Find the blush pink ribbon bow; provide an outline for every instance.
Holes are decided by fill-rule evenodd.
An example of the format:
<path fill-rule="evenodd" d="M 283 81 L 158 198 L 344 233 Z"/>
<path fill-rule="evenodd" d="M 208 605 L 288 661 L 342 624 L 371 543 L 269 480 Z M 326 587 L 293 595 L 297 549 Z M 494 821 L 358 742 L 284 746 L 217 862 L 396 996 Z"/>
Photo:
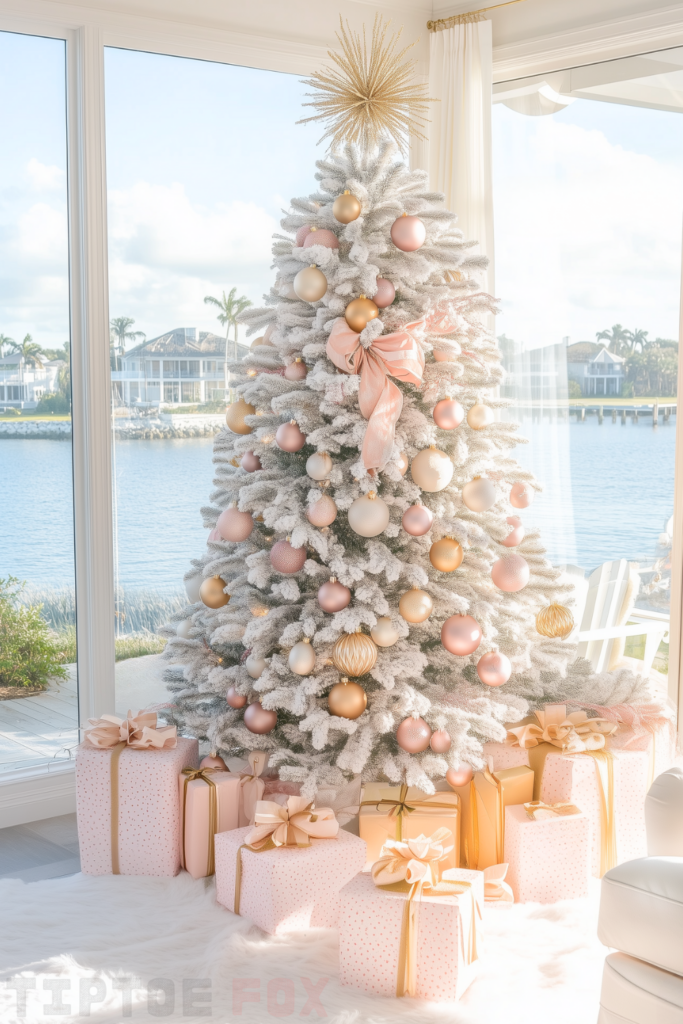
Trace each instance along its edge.
<path fill-rule="evenodd" d="M 128 746 L 139 749 L 171 749 L 177 747 L 177 731 L 175 726 L 168 726 L 157 728 L 157 712 L 138 711 L 135 715 L 129 710 L 125 719 L 112 715 L 103 715 L 98 719 L 88 719 L 89 728 L 85 730 L 85 740 L 87 745 L 97 748 L 112 748 L 123 742 Z"/>
<path fill-rule="evenodd" d="M 275 847 L 288 846 L 306 847 L 311 845 L 311 839 L 324 839 L 337 837 L 339 826 L 331 807 L 315 807 L 311 801 L 299 796 L 289 796 L 285 805 L 265 800 L 257 802 L 254 821 L 254 827 L 245 840 L 245 844 L 254 849 L 259 849 L 270 843 Z"/>

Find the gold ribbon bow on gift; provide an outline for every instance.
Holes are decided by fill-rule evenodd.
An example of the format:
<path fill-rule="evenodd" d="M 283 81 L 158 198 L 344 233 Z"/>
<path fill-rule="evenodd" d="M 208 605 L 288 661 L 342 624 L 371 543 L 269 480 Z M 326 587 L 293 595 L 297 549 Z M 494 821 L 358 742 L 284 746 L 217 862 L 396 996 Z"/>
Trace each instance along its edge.
<path fill-rule="evenodd" d="M 245 816 L 249 819 L 249 824 L 253 824 L 256 810 L 257 803 L 261 800 L 265 789 L 265 784 L 261 776 L 268 763 L 268 754 L 263 751 L 254 750 L 249 753 L 248 759 L 250 772 L 246 767 L 239 772 L 241 779 L 240 783 L 243 793 L 243 807 Z"/>
<path fill-rule="evenodd" d="M 209 775 L 219 772 L 225 772 L 225 769 L 207 767 L 203 768 L 184 768 L 181 773 L 184 777 L 182 815 L 182 866 L 186 867 L 185 840 L 187 791 L 188 783 L 198 778 L 209 786 L 209 819 L 208 823 L 209 837 L 206 876 L 214 875 L 215 869 L 215 835 L 218 829 L 218 811 L 216 785 Z"/>
<path fill-rule="evenodd" d="M 513 745 L 518 745 L 524 749 L 532 748 L 544 742 L 559 748 L 563 753 L 576 753 L 604 749 L 607 737 L 613 734 L 618 728 L 617 723 L 601 718 L 588 718 L 585 711 L 578 711 L 567 714 L 565 705 L 546 705 L 544 710 L 535 712 L 538 724 L 531 722 L 508 730 L 507 741 Z"/>
<path fill-rule="evenodd" d="M 88 719 L 89 728 L 85 730 L 85 744 L 100 749 L 116 747 L 119 743 L 138 749 L 171 749 L 177 747 L 177 731 L 175 726 L 157 727 L 157 712 L 138 711 L 135 715 L 129 710 L 125 719 L 112 715 L 103 715 L 98 719 Z"/>
<path fill-rule="evenodd" d="M 505 863 L 494 865 L 486 867 L 483 872 L 484 876 L 484 893 L 486 902 L 514 903 L 514 894 L 509 884 L 505 880 L 509 865 Z"/>
<path fill-rule="evenodd" d="M 371 806 L 377 809 L 381 806 L 389 806 L 388 817 L 396 817 L 395 841 L 402 841 L 403 835 L 403 816 L 417 811 L 428 812 L 434 809 L 447 809 L 453 812 L 454 806 L 452 798 L 456 798 L 456 805 L 459 813 L 460 801 L 458 794 L 448 793 L 449 800 L 438 800 L 431 796 L 422 799 L 418 798 L 408 801 L 407 796 L 409 788 L 407 784 L 401 784 L 398 799 L 387 797 L 382 797 L 376 800 L 363 800 L 359 806 Z M 459 836 L 455 838 L 459 841 Z"/>
<path fill-rule="evenodd" d="M 415 996 L 417 985 L 417 948 L 419 904 L 422 893 L 427 890 L 431 896 L 465 895 L 465 900 L 458 903 L 461 919 L 460 938 L 463 961 L 469 965 L 478 958 L 477 945 L 477 919 L 482 917 L 481 907 L 475 897 L 471 882 L 442 879 L 443 862 L 454 847 L 444 845 L 445 841 L 452 838 L 449 828 L 440 828 L 430 837 L 421 836 L 405 841 L 388 840 L 383 846 L 381 856 L 372 866 L 372 878 L 375 885 L 388 891 L 405 892 L 408 896 L 403 908 L 397 972 L 396 997 Z"/>

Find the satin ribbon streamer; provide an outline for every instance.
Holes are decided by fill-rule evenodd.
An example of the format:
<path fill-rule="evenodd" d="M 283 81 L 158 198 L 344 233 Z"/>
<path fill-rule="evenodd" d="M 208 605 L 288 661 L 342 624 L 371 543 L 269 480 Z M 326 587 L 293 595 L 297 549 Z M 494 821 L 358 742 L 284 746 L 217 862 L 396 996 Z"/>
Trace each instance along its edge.
<path fill-rule="evenodd" d="M 248 759 L 250 771 L 245 767 L 240 773 L 243 798 L 243 812 L 253 826 L 257 803 L 262 799 L 266 783 L 260 778 L 268 763 L 268 754 L 263 751 L 250 751 Z"/>
<path fill-rule="evenodd" d="M 120 743 L 138 749 L 171 749 L 177 747 L 177 731 L 175 726 L 157 727 L 157 712 L 138 711 L 135 715 L 129 710 L 125 719 L 112 715 L 104 715 L 97 719 L 88 719 L 89 728 L 85 730 L 85 745 L 102 749 L 115 747 Z"/>

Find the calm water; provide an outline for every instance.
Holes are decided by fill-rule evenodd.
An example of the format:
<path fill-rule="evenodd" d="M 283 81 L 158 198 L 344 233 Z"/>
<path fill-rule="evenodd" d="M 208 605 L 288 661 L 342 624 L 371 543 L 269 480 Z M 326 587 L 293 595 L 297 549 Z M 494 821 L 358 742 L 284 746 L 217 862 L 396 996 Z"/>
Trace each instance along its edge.
<path fill-rule="evenodd" d="M 673 508 L 675 418 L 655 431 L 647 418 L 636 425 L 589 420 L 560 426 L 522 424 L 521 432 L 534 440 L 516 450 L 516 455 L 544 484 L 544 492 L 522 516 L 526 524 L 540 527 L 553 563 L 571 562 L 590 570 L 606 560 L 622 557 L 642 561 L 653 557 L 659 535 Z M 116 445 L 116 483 L 119 580 L 124 589 L 150 588 L 161 591 L 178 591 L 190 559 L 202 553 L 208 532 L 202 527 L 199 508 L 207 503 L 212 486 L 212 442 L 211 438 L 121 442 Z M 37 440 L 4 440 L 0 442 L 0 576 L 15 575 L 40 587 L 65 587 L 73 584 L 73 531 L 71 507 L 71 447 L 68 443 Z"/>

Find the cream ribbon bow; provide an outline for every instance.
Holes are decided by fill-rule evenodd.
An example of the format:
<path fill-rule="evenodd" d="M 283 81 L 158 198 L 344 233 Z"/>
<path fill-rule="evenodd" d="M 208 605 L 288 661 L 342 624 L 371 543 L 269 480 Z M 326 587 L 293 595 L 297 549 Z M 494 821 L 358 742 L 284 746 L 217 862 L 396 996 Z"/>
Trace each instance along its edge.
<path fill-rule="evenodd" d="M 130 709 L 125 719 L 112 715 L 103 715 L 98 719 L 88 719 L 89 728 L 85 730 L 85 741 L 88 746 L 102 749 L 115 747 L 121 742 L 130 747 L 140 749 L 171 749 L 177 747 L 177 731 L 175 726 L 157 727 L 157 712 L 138 711 L 134 716 Z"/>
<path fill-rule="evenodd" d="M 530 723 L 508 730 L 507 742 L 512 745 L 518 745 L 525 750 L 545 742 L 557 747 L 565 753 L 581 753 L 587 751 L 599 750 L 605 747 L 606 737 L 612 735 L 618 727 L 616 723 L 600 718 L 588 718 L 585 711 L 578 711 L 567 714 L 566 705 L 548 704 L 543 711 L 536 711 L 535 715 L 539 724 Z"/>
<path fill-rule="evenodd" d="M 441 876 L 441 864 L 453 847 L 444 845 L 444 841 L 453 837 L 449 829 L 441 827 L 430 838 L 423 835 L 403 841 L 389 839 L 383 845 L 380 857 L 372 866 L 371 870 L 373 882 L 378 886 L 389 885 L 405 881 L 410 885 L 421 883 L 423 887 L 434 887 L 439 883 Z"/>
<path fill-rule="evenodd" d="M 494 865 L 484 868 L 484 893 L 486 902 L 514 903 L 514 894 L 509 884 L 505 880 L 509 865 L 505 863 Z"/>
<path fill-rule="evenodd" d="M 245 844 L 254 849 L 260 849 L 270 842 L 274 847 L 287 846 L 305 847 L 311 845 L 310 841 L 313 837 L 317 839 L 334 838 L 338 833 L 339 825 L 331 808 L 327 807 L 314 808 L 313 803 L 305 798 L 297 796 L 289 796 L 284 806 L 271 801 L 258 801 L 256 805 L 254 827 L 245 840 Z"/>

